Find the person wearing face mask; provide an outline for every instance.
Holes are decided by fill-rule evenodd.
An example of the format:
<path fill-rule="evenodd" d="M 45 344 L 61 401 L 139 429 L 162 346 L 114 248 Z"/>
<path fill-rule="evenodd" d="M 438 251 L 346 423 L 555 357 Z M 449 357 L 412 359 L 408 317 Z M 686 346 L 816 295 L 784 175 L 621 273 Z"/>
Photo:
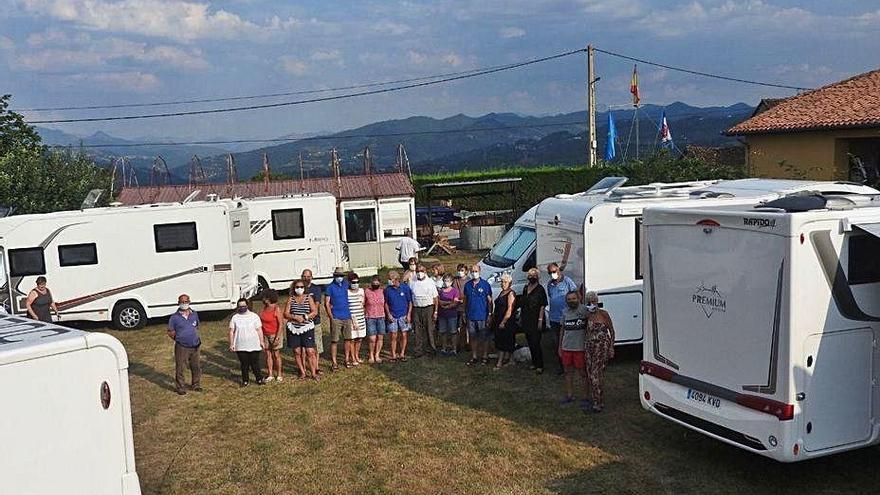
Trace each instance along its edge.
<path fill-rule="evenodd" d="M 306 368 L 310 369 L 312 381 L 319 381 L 318 359 L 316 349 L 316 327 L 315 322 L 318 316 L 318 303 L 307 290 L 305 280 L 295 280 L 291 285 L 291 291 L 289 303 L 283 315 L 287 322 L 287 337 L 288 347 L 293 350 L 295 361 L 299 370 L 299 380 L 307 379 Z"/>
<path fill-rule="evenodd" d="M 589 381 L 586 370 L 585 335 L 589 312 L 587 308 L 580 303 L 578 291 L 576 289 L 569 292 L 565 297 L 566 306 L 562 315 L 562 326 L 558 352 L 565 371 L 565 396 L 559 404 L 565 405 L 574 402 L 574 377 L 576 373 L 581 375 L 582 380 L 584 397 L 581 401 L 580 408 L 586 412 L 591 408 Z"/>
<path fill-rule="evenodd" d="M 198 330 L 199 318 L 196 312 L 190 308 L 190 296 L 183 294 L 178 297 L 178 310 L 170 317 L 166 334 L 175 342 L 174 352 L 175 360 L 175 377 L 176 393 L 180 395 L 186 395 L 184 373 L 185 369 L 189 367 L 191 374 L 191 389 L 195 391 L 201 391 L 200 378 L 201 378 L 200 351 L 201 342 Z"/>
<path fill-rule="evenodd" d="M 401 278 L 401 282 L 405 284 L 409 284 L 416 276 L 418 264 L 417 258 L 414 257 L 409 260 L 407 267 L 403 273 Z"/>
<path fill-rule="evenodd" d="M 385 295 L 379 275 L 374 275 L 371 280 L 370 285 L 364 292 L 366 324 L 366 329 L 368 341 L 369 363 L 382 363 L 380 356 L 384 342 L 384 335 L 386 334 L 385 309 Z"/>
<path fill-rule="evenodd" d="M 459 326 L 459 308 L 461 305 L 461 292 L 453 285 L 453 277 L 447 273 L 443 278 L 443 287 L 439 290 L 438 299 L 440 309 L 438 313 L 438 330 L 441 348 L 440 353 L 443 356 L 454 356 L 457 354 L 456 347 L 456 338 Z"/>
<path fill-rule="evenodd" d="M 607 311 L 598 307 L 598 296 L 595 292 L 591 291 L 585 294 L 586 308 L 588 312 L 585 340 L 585 345 L 587 361 L 587 374 L 591 396 L 591 412 L 602 412 L 604 406 L 604 370 L 608 360 L 614 357 L 614 348 L 615 334 L 611 318 Z"/>
<path fill-rule="evenodd" d="M 436 346 L 434 336 L 434 323 L 438 316 L 439 305 L 437 288 L 433 280 L 428 277 L 426 265 L 418 265 L 416 271 L 416 278 L 409 284 L 412 292 L 413 302 L 413 327 L 415 339 L 414 346 L 416 350 L 415 358 L 427 354 L 436 352 Z"/>
<path fill-rule="evenodd" d="M 331 339 L 330 350 L 332 366 L 331 371 L 338 371 L 339 367 L 337 363 L 337 350 L 340 337 L 346 340 L 352 340 L 352 326 L 350 306 L 348 294 L 349 285 L 341 267 L 337 267 L 333 274 L 333 281 L 326 287 L 324 301 L 325 310 L 330 319 Z"/>
<path fill-rule="evenodd" d="M 443 278 L 445 274 L 445 269 L 444 265 L 440 263 L 437 263 L 431 266 L 431 277 L 437 287 L 438 291 L 443 288 Z"/>
<path fill-rule="evenodd" d="M 352 272 L 348 275 L 349 287 L 349 291 L 348 296 L 351 315 L 352 327 L 351 338 L 346 340 L 345 345 L 346 360 L 345 363 L 346 367 L 359 366 L 362 362 L 360 358 L 360 352 L 362 340 L 366 335 L 365 302 L 365 297 L 364 290 L 359 287 L 360 282 L 359 277 L 356 273 Z"/>
<path fill-rule="evenodd" d="M 248 299 L 240 298 L 237 304 L 237 310 L 230 320 L 229 329 L 229 350 L 236 353 L 240 363 L 242 388 L 249 385 L 249 370 L 252 370 L 257 384 L 262 385 L 266 383 L 261 373 L 259 361 L 261 350 L 266 349 L 266 342 L 262 330 L 262 324 L 260 316 L 250 310 Z"/>
<path fill-rule="evenodd" d="M 401 283 L 400 277 L 396 271 L 389 271 L 388 276 L 391 283 L 385 290 L 385 304 L 386 318 L 388 322 L 387 329 L 391 339 L 390 347 L 391 353 L 391 362 L 407 362 L 406 351 L 408 334 L 411 330 L 413 301 L 412 292 L 409 286 Z M 400 347 L 398 353 L 398 333 L 400 341 Z"/>
<path fill-rule="evenodd" d="M 577 291 L 578 287 L 572 279 L 564 275 L 560 267 L 557 263 L 550 263 L 547 267 L 547 271 L 549 278 L 546 288 L 547 289 L 549 330 L 547 333 L 549 336 L 549 348 L 554 349 L 552 355 L 557 356 L 554 360 L 556 367 L 556 372 L 559 376 L 564 372 L 562 364 L 558 357 L 558 353 L 554 351 L 558 348 L 559 341 L 561 334 L 561 326 L 563 314 L 566 304 L 566 298 L 568 293 L 572 291 Z"/>
<path fill-rule="evenodd" d="M 459 329 L 458 338 L 456 344 L 456 352 L 464 352 L 467 348 L 469 336 L 467 329 L 467 318 L 465 304 L 458 304 L 458 319 Z M 453 280 L 453 286 L 459 291 L 459 297 L 463 298 L 465 285 L 468 280 L 468 268 L 466 264 L 461 263 L 457 265 L 455 276 Z"/>
<path fill-rule="evenodd" d="M 511 288 L 512 278 L 509 273 L 504 273 L 500 278 L 501 289 L 498 296 L 494 301 L 493 322 L 492 328 L 494 335 L 495 348 L 498 352 L 498 357 L 494 370 L 498 370 L 510 363 L 510 358 L 515 349 L 515 330 L 516 322 L 513 316 L 515 308 L 516 294 Z"/>
<path fill-rule="evenodd" d="M 531 369 L 538 374 L 543 373 L 544 366 L 543 351 L 541 344 L 541 338 L 544 326 L 545 309 L 547 305 L 546 292 L 539 279 L 539 271 L 535 268 L 531 268 L 527 274 L 528 283 L 521 294 L 519 304 L 521 309 L 520 316 L 520 324 L 525 334 L 531 356 Z"/>
<path fill-rule="evenodd" d="M 417 263 L 417 256 L 419 252 L 425 249 L 412 237 L 410 229 L 406 229 L 404 237 L 402 237 L 395 248 L 399 253 L 399 260 L 403 269 L 405 270 L 409 269 L 415 272 L 415 267 L 410 267 L 410 264 Z"/>
<path fill-rule="evenodd" d="M 309 269 L 304 269 L 301 274 L 300 280 L 304 283 L 305 291 L 311 295 L 316 304 L 320 306 L 323 296 L 321 287 L 316 284 L 312 283 L 313 277 L 313 272 Z M 315 351 L 319 357 L 324 351 L 323 343 L 324 329 L 319 312 L 315 317 L 313 321 L 315 328 Z M 321 371 L 319 366 L 318 372 L 320 375 Z"/>
<path fill-rule="evenodd" d="M 480 265 L 473 265 L 470 272 L 471 280 L 466 283 L 464 293 L 470 343 L 472 358 L 467 364 L 471 366 L 478 364 L 488 365 L 488 354 L 489 340 L 493 337 L 490 329 L 493 307 L 492 290 L 490 284 L 480 276 Z"/>

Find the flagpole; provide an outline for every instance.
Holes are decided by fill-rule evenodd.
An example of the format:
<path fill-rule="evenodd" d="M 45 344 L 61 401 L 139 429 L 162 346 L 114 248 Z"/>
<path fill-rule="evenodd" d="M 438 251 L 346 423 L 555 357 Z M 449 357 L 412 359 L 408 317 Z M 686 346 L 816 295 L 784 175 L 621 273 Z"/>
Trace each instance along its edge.
<path fill-rule="evenodd" d="M 597 149 L 596 122 L 595 118 L 596 106 L 595 83 L 596 81 L 594 67 L 594 50 L 591 44 L 587 46 L 587 66 L 588 72 L 587 76 L 588 88 L 588 164 L 590 168 L 597 166 Z"/>

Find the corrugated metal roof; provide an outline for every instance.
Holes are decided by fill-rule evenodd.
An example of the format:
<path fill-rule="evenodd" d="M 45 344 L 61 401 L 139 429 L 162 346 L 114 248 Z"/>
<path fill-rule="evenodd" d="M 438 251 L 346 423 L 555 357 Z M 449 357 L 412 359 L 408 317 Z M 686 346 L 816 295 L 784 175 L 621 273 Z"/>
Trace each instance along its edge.
<path fill-rule="evenodd" d="M 407 175 L 402 173 L 381 173 L 383 174 L 341 176 L 337 184 L 336 178 L 326 177 L 305 179 L 304 181 L 294 180 L 272 181 L 267 184 L 263 182 L 245 182 L 232 185 L 222 184 L 175 185 L 152 187 L 147 186 L 122 188 L 116 200 L 127 205 L 174 202 L 180 202 L 196 190 L 202 191 L 195 199 L 204 199 L 209 194 L 216 194 L 220 197 L 236 197 L 249 198 L 289 194 L 312 193 L 324 192 L 333 194 L 339 200 L 365 199 L 407 196 L 414 196 L 414 189 Z"/>
<path fill-rule="evenodd" d="M 768 108 L 726 131 L 727 135 L 741 135 L 775 133 L 827 129 L 859 128 L 880 126 L 880 70 L 874 70 L 842 81 L 777 102 Z"/>

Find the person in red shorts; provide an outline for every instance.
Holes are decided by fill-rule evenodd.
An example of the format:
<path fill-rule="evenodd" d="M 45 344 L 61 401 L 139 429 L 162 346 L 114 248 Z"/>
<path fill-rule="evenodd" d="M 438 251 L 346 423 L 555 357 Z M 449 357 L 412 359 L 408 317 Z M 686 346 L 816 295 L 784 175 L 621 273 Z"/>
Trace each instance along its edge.
<path fill-rule="evenodd" d="M 590 410 L 592 405 L 589 400 L 590 394 L 588 378 L 586 374 L 585 332 L 589 314 L 588 308 L 580 303 L 580 298 L 577 289 L 567 293 L 565 298 L 566 306 L 563 312 L 563 319 L 561 326 L 561 334 L 559 348 L 559 354 L 564 370 L 566 396 L 559 402 L 563 405 L 574 402 L 574 375 L 577 373 L 581 375 L 584 391 L 584 396 L 579 405 L 585 411 Z"/>

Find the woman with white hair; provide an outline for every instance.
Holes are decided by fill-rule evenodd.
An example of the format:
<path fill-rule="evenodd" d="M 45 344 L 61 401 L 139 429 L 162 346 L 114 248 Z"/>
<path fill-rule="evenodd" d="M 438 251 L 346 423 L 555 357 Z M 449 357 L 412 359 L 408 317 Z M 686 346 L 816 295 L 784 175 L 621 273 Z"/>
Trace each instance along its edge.
<path fill-rule="evenodd" d="M 591 395 L 591 410 L 597 413 L 602 411 L 604 407 L 604 396 L 603 392 L 604 370 L 608 360 L 614 357 L 614 348 L 615 334 L 611 318 L 608 312 L 598 307 L 599 299 L 595 291 L 585 293 L 584 299 L 586 308 L 588 312 L 585 336 L 585 346 L 587 365 L 587 374 Z"/>
<path fill-rule="evenodd" d="M 545 309 L 547 305 L 547 297 L 545 289 L 540 283 L 540 274 L 537 268 L 531 268 L 527 274 L 528 283 L 519 297 L 520 317 L 520 326 L 525 334 L 531 357 L 531 369 L 538 374 L 543 373 L 544 366 L 543 353 L 541 343 L 542 334 L 544 326 Z"/>
<path fill-rule="evenodd" d="M 500 278 L 501 290 L 494 303 L 493 319 L 494 340 L 498 356 L 495 368 L 496 370 L 500 369 L 509 363 L 511 355 L 515 349 L 515 320 L 512 318 L 515 307 L 515 302 L 516 296 L 511 287 L 512 283 L 512 278 L 508 273 L 504 273 Z"/>

